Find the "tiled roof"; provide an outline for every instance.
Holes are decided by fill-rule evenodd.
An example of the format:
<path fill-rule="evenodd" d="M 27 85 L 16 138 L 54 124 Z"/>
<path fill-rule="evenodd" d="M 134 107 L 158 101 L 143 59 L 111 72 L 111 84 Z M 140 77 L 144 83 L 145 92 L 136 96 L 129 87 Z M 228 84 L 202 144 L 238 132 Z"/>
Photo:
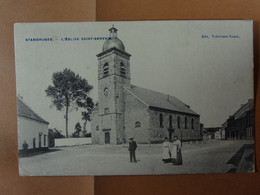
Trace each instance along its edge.
<path fill-rule="evenodd" d="M 172 111 L 186 113 L 194 115 L 200 115 L 198 114 L 189 108 L 189 106 L 185 104 L 178 99 L 176 97 L 165 94 L 147 89 L 131 85 L 130 90 L 128 87 L 127 90 L 128 90 L 134 95 L 138 98 L 144 103 L 151 107 L 162 109 L 164 109 Z"/>
<path fill-rule="evenodd" d="M 35 120 L 41 122 L 49 124 L 48 122 L 43 119 L 38 115 L 28 106 L 19 98 L 17 98 L 17 115 L 20 116 Z"/>
<path fill-rule="evenodd" d="M 246 116 L 246 112 L 250 110 L 254 109 L 254 101 L 253 99 L 249 99 L 247 103 L 246 104 L 242 104 L 240 108 L 232 115 L 235 119 L 242 118 Z"/>

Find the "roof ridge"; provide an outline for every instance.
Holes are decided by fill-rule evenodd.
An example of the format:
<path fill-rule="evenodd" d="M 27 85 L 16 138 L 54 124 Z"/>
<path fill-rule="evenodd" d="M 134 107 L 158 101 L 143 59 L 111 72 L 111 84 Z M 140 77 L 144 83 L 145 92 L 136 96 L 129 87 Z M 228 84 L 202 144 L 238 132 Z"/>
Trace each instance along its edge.
<path fill-rule="evenodd" d="M 48 124 L 50 123 L 45 120 L 40 116 L 28 105 L 24 102 L 24 100 L 19 97 L 17 97 L 18 103 L 19 105 L 19 101 L 21 105 L 22 103 L 22 106 L 25 106 L 29 111 L 30 112 L 37 117 L 32 117 L 25 114 L 27 113 L 19 113 L 19 106 L 18 104 L 17 107 L 17 115 L 20 116 L 36 120 L 41 122 L 48 123 Z"/>
<path fill-rule="evenodd" d="M 171 97 L 173 97 L 179 100 L 178 98 L 174 96 L 167 93 L 165 93 L 153 90 L 142 87 L 134 85 L 131 85 L 131 86 L 140 88 L 154 92 L 160 94 L 168 96 L 169 95 Z"/>
<path fill-rule="evenodd" d="M 231 116 L 232 116 L 236 117 L 234 116 L 239 113 L 242 109 L 250 105 L 248 104 L 253 102 L 254 104 L 254 99 L 248 99 L 248 102 L 243 104 L 242 103 L 238 110 L 234 112 Z M 245 110 L 248 111 L 247 109 L 250 109 L 248 108 Z"/>
<path fill-rule="evenodd" d="M 191 109 L 190 108 L 189 106 L 180 100 L 176 97 L 172 95 L 165 93 L 160 92 L 145 88 L 134 85 L 130 85 L 130 88 L 127 90 L 131 91 L 134 95 L 140 99 L 148 105 L 152 107 L 167 109 L 174 111 L 192 114 L 197 115 L 199 115 Z M 150 92 L 150 97 L 149 95 Z M 157 98 L 157 102 L 156 100 Z"/>
<path fill-rule="evenodd" d="M 136 98 L 140 100 L 138 101 L 140 101 L 144 104 L 149 107 L 149 103 L 148 105 L 144 100 L 141 100 L 143 99 L 139 97 L 132 92 L 126 87 L 123 88 L 125 89 L 130 93 Z"/>

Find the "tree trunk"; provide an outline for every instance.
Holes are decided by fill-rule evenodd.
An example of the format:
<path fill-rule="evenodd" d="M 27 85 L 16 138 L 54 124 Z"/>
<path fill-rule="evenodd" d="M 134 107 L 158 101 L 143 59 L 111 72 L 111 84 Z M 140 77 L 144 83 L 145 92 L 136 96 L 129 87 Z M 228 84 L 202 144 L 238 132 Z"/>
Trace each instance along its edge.
<path fill-rule="evenodd" d="M 68 110 L 69 106 L 67 104 L 66 109 L 66 138 L 68 138 L 69 137 L 68 132 Z"/>

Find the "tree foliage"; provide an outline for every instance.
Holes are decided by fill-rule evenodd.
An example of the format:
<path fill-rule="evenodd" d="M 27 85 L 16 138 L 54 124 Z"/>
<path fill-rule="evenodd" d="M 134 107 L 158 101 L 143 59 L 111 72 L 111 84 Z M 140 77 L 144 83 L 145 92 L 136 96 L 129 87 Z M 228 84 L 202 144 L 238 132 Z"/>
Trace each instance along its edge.
<path fill-rule="evenodd" d="M 72 133 L 72 137 L 79 137 L 80 135 L 81 130 L 82 132 L 82 128 L 79 122 L 77 122 L 77 124 L 75 126 L 75 131 L 76 132 Z"/>
<path fill-rule="evenodd" d="M 47 97 L 50 97 L 52 101 L 52 106 L 55 106 L 57 110 L 61 111 L 65 108 L 66 130 L 66 137 L 68 137 L 68 117 L 69 109 L 70 107 L 78 109 L 77 108 L 79 107 L 87 109 L 87 114 L 91 110 L 91 106 L 93 109 L 93 101 L 91 97 L 89 97 L 89 93 L 93 88 L 93 86 L 89 84 L 87 80 L 79 76 L 79 74 L 75 74 L 74 72 L 67 68 L 62 71 L 53 73 L 52 78 L 52 84 L 54 85 L 49 85 L 47 89 L 45 91 L 47 95 Z"/>

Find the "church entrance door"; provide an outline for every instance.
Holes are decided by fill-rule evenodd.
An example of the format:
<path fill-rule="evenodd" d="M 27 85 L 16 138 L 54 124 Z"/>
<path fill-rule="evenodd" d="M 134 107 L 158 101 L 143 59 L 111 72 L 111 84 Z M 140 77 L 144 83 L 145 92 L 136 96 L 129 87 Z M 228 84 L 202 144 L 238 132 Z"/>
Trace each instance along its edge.
<path fill-rule="evenodd" d="M 109 132 L 105 132 L 105 144 L 110 144 L 110 133 Z"/>
<path fill-rule="evenodd" d="M 170 128 L 172 129 L 168 129 L 169 135 L 169 140 L 170 142 L 174 140 L 172 138 L 174 131 L 174 129 Z"/>

